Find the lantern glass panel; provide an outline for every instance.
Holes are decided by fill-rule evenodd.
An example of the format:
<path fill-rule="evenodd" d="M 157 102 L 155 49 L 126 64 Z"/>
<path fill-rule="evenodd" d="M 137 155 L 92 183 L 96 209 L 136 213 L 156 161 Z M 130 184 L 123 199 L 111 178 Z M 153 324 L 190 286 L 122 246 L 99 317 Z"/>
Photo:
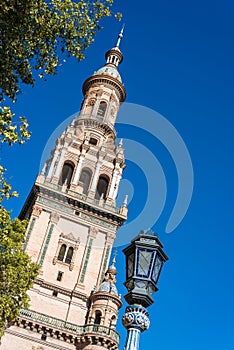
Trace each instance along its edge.
<path fill-rule="evenodd" d="M 152 274 L 152 279 L 155 284 L 157 284 L 157 283 L 159 276 L 162 266 L 163 262 L 160 256 L 158 255 L 157 254 L 155 261 L 154 268 Z"/>
<path fill-rule="evenodd" d="M 129 255 L 127 259 L 127 278 L 133 277 L 132 276 L 134 272 L 134 253 L 133 253 Z"/>
<path fill-rule="evenodd" d="M 137 251 L 137 262 L 136 267 L 137 265 L 137 270 L 136 275 L 139 277 L 145 278 L 149 278 L 152 266 L 154 255 L 154 251 L 153 251 L 149 249 L 142 248 L 138 248 Z"/>

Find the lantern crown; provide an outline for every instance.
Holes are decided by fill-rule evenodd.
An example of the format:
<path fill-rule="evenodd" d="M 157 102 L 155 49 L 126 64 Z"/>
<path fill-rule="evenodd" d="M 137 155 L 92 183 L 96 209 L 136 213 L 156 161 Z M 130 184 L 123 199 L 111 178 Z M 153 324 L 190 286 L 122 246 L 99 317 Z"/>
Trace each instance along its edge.
<path fill-rule="evenodd" d="M 158 290 L 157 284 L 164 262 L 169 259 L 163 251 L 163 246 L 156 234 L 150 230 L 144 230 L 139 233 L 137 237 L 132 240 L 130 245 L 123 250 L 126 257 L 126 264 L 127 268 L 126 273 L 126 281 L 124 284 L 128 290 L 128 292 L 125 296 L 126 301 L 131 305 L 138 304 L 146 307 L 152 304 L 153 302 L 152 294 Z"/>

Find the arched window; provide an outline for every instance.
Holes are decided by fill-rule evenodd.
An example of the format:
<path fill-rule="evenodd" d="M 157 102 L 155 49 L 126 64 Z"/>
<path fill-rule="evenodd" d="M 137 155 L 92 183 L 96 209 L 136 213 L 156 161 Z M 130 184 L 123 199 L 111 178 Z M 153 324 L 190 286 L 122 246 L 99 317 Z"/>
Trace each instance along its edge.
<path fill-rule="evenodd" d="M 65 263 L 70 264 L 72 260 L 74 249 L 73 247 L 69 247 L 69 248 L 66 255 Z"/>
<path fill-rule="evenodd" d="M 74 169 L 74 165 L 68 162 L 65 162 L 62 169 L 62 173 L 61 173 L 59 181 L 59 185 L 64 185 L 64 184 L 68 186 L 70 185 Z"/>
<path fill-rule="evenodd" d="M 97 145 L 98 141 L 96 138 L 91 137 L 89 141 L 89 144 L 93 145 Z"/>
<path fill-rule="evenodd" d="M 89 187 L 91 179 L 92 173 L 90 169 L 86 168 L 82 170 L 80 177 L 79 182 L 82 183 L 83 191 L 84 194 L 87 194 Z"/>
<path fill-rule="evenodd" d="M 59 261 L 63 261 L 65 255 L 66 249 L 67 248 L 66 244 L 62 244 L 62 246 L 61 246 L 59 251 L 58 258 Z"/>
<path fill-rule="evenodd" d="M 97 110 L 97 115 L 102 118 L 104 118 L 105 113 L 107 108 L 107 103 L 103 101 L 101 101 L 99 105 L 98 112 Z"/>
<path fill-rule="evenodd" d="M 100 311 L 96 311 L 95 314 L 94 324 L 99 324 L 100 326 L 101 320 L 102 313 Z"/>
<path fill-rule="evenodd" d="M 105 198 L 107 194 L 108 184 L 109 186 L 109 180 L 108 176 L 104 175 L 101 175 L 99 178 L 96 191 L 95 198 L 96 199 Z"/>
<path fill-rule="evenodd" d="M 117 316 L 113 315 L 110 320 L 110 328 L 115 328 L 116 324 L 116 317 Z"/>

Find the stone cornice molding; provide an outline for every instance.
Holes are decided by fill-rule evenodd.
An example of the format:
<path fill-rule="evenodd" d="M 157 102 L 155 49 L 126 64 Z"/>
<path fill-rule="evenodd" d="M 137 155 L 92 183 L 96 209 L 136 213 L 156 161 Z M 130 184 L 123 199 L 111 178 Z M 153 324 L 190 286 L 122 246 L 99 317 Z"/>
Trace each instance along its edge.
<path fill-rule="evenodd" d="M 42 279 L 37 279 L 34 283 L 38 285 L 43 288 L 50 290 L 56 291 L 61 294 L 71 297 L 71 296 L 83 300 L 81 301 L 87 302 L 88 298 L 89 297 L 85 294 L 74 290 L 67 289 L 61 286 L 61 287 L 57 285 L 53 284 Z"/>
<path fill-rule="evenodd" d="M 42 197 L 46 197 L 57 201 L 61 204 L 65 204 L 70 207 L 72 207 L 76 210 L 81 210 L 90 214 L 94 217 L 99 217 L 104 220 L 108 220 L 108 222 L 112 221 L 113 225 L 120 226 L 125 222 L 126 218 L 117 212 L 118 211 L 114 208 L 110 211 L 104 207 L 105 208 L 97 207 L 93 206 L 92 203 L 88 203 L 84 198 L 84 201 L 79 200 L 77 193 L 77 199 L 70 197 L 63 192 L 54 190 L 44 186 L 35 184 L 29 196 L 27 201 L 20 214 L 19 218 L 24 219 L 29 209 L 35 201 L 38 196 Z M 111 212 L 112 210 L 116 213 Z"/>
<path fill-rule="evenodd" d="M 117 305 L 118 309 L 122 307 L 123 304 L 119 296 L 110 292 L 106 292 L 100 291 L 102 292 L 93 292 L 91 296 L 90 295 L 90 299 L 92 303 L 98 300 L 110 300 L 115 304 Z"/>
<path fill-rule="evenodd" d="M 110 88 L 114 87 L 116 91 L 120 102 L 124 102 L 124 101 L 126 98 L 126 91 L 122 83 L 118 80 L 113 77 L 107 74 L 95 74 L 87 79 L 84 83 L 82 89 L 82 91 L 85 97 L 86 92 L 89 90 L 92 85 L 100 86 L 100 84 L 109 85 L 112 87 Z"/>

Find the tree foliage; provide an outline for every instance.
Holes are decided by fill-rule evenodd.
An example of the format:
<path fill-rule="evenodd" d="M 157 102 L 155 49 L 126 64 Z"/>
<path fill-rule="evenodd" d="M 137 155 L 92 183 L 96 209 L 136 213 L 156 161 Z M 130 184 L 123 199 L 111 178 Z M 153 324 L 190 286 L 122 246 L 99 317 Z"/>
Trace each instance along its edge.
<path fill-rule="evenodd" d="M 6 0 L 2 2 L 0 10 L 0 67 L 0 97 L 8 96 L 14 101 L 20 88 L 19 83 L 34 85 L 33 71 L 38 71 L 40 77 L 50 74 L 54 74 L 59 64 L 63 62 L 62 57 L 64 53 L 69 56 L 73 56 L 80 60 L 84 59 L 84 52 L 89 45 L 93 42 L 95 34 L 100 28 L 100 20 L 104 17 L 112 15 L 110 8 L 114 0 L 99 0 L 93 1 L 81 0 L 77 1 L 71 0 Z"/>
<path fill-rule="evenodd" d="M 0 142 L 2 143 L 6 143 L 11 146 L 12 144 L 16 143 L 23 144 L 30 137 L 30 133 L 28 130 L 28 124 L 27 120 L 23 117 L 20 117 L 20 124 L 18 125 L 15 123 L 13 121 L 14 114 L 11 112 L 10 108 L 5 106 L 6 107 L 0 107 L 0 111 L 1 115 L 0 120 Z"/>
<path fill-rule="evenodd" d="M 29 298 L 26 291 L 31 288 L 38 272 L 38 265 L 32 262 L 30 258 L 26 253 L 22 251 L 22 243 L 27 223 L 26 221 L 21 221 L 18 219 L 11 221 L 10 214 L 2 206 L 0 209 L 0 243 L 1 241 L 0 250 L 0 339 L 3 334 L 5 327 L 15 320 L 19 314 L 20 308 L 27 308 L 29 304 Z"/>
<path fill-rule="evenodd" d="M 27 290 L 32 287 L 34 281 L 37 276 L 39 266 L 31 261 L 30 257 L 22 250 L 22 245 L 27 224 L 26 220 L 22 221 L 18 219 L 11 220 L 10 212 L 5 209 L 2 204 L 3 199 L 18 195 L 12 190 L 11 185 L 7 183 L 4 177 L 4 169 L 0 165 L 0 340 L 4 332 L 4 329 L 13 321 L 16 319 L 19 314 L 21 308 L 26 308 L 29 304 L 29 298 L 27 294 Z"/>

